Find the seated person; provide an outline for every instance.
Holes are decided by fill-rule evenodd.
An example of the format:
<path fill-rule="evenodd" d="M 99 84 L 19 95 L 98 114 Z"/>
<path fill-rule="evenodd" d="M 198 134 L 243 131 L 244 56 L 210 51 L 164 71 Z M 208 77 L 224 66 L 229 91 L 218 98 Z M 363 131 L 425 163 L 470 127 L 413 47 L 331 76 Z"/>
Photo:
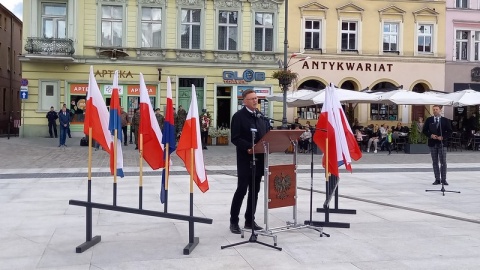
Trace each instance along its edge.
<path fill-rule="evenodd" d="M 307 127 L 306 127 L 304 132 L 301 135 L 299 141 L 299 152 L 302 153 L 307 153 L 312 136 L 312 135 L 309 128 Z"/>
<path fill-rule="evenodd" d="M 379 129 L 378 125 L 375 125 L 373 129 L 369 135 L 369 138 L 367 147 L 367 151 L 368 153 L 373 142 L 374 148 L 374 153 L 377 153 L 378 147 L 378 143 L 381 137 L 380 129 Z"/>

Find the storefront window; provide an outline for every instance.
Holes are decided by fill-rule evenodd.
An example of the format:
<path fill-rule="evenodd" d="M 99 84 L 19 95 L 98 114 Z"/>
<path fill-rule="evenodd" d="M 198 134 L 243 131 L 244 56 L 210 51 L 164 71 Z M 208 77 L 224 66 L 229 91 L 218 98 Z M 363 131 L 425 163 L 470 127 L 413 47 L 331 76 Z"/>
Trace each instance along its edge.
<path fill-rule="evenodd" d="M 371 120 L 390 120 L 394 121 L 398 120 L 398 105 L 388 105 L 384 104 L 372 103 L 370 107 L 371 109 L 371 115 L 370 113 Z"/>
<path fill-rule="evenodd" d="M 74 95 L 70 96 L 70 112 L 72 120 L 71 122 L 74 123 L 83 123 L 84 121 L 85 110 L 86 104 L 86 96 L 84 95 Z"/>

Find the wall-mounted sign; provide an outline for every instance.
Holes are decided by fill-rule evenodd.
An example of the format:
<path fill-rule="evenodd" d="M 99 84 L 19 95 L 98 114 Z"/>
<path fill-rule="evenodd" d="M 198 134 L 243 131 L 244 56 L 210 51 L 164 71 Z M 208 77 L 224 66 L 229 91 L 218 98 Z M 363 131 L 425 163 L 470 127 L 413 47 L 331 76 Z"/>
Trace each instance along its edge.
<path fill-rule="evenodd" d="M 97 70 L 95 73 L 95 77 L 99 76 L 103 78 L 107 77 L 112 79 L 115 72 L 115 70 Z M 133 78 L 131 71 L 129 71 L 119 70 L 119 78 Z"/>
<path fill-rule="evenodd" d="M 138 85 L 128 85 L 127 90 L 128 95 L 140 95 L 140 86 Z M 148 93 L 148 95 L 154 96 L 155 94 L 156 96 L 156 91 L 157 87 L 154 85 L 146 85 Z"/>
<path fill-rule="evenodd" d="M 471 80 L 474 81 L 479 82 L 480 80 L 480 67 L 476 67 L 471 70 Z"/>
<path fill-rule="evenodd" d="M 247 69 L 242 72 L 234 71 L 223 71 L 223 79 L 224 83 L 233 84 L 246 84 L 253 81 L 265 81 L 265 72 L 256 72 L 250 69 Z"/>
<path fill-rule="evenodd" d="M 268 95 L 270 94 L 270 88 L 257 87 L 245 86 L 238 86 L 237 89 L 237 96 L 240 100 L 242 98 L 242 94 L 244 91 L 251 90 L 255 91 L 255 92 L 259 98 L 263 98 Z"/>
<path fill-rule="evenodd" d="M 326 61 L 305 61 L 303 64 L 302 69 L 310 69 L 314 70 L 314 69 L 342 71 L 348 71 L 383 72 L 391 72 L 392 70 L 393 64 L 385 63 L 387 64 L 379 63 L 364 63 L 348 62 Z"/>
<path fill-rule="evenodd" d="M 88 90 L 88 84 L 70 84 L 70 93 L 78 95 L 78 94 L 82 94 L 86 95 L 86 94 Z"/>
<path fill-rule="evenodd" d="M 113 90 L 113 85 L 103 85 L 103 91 L 104 95 L 111 95 Z M 124 87 L 124 85 L 119 85 L 118 88 L 118 93 L 119 95 L 123 95 Z"/>

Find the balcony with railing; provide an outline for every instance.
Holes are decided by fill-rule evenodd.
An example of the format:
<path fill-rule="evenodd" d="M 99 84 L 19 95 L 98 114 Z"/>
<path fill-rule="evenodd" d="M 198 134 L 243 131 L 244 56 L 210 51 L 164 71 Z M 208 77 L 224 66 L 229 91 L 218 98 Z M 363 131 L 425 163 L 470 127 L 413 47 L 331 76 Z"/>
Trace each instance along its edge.
<path fill-rule="evenodd" d="M 25 49 L 27 53 L 33 56 L 37 56 L 41 57 L 43 56 L 51 58 L 52 57 L 64 58 L 66 57 L 71 58 L 75 52 L 73 40 L 64 38 L 47 38 L 33 37 L 29 37 L 26 42 Z"/>

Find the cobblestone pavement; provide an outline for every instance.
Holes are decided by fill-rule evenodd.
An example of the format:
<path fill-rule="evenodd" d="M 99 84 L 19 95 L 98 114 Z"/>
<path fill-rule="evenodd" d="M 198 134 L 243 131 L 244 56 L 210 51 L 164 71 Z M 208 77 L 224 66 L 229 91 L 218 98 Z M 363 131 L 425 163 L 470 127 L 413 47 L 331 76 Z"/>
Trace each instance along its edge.
<path fill-rule="evenodd" d="M 81 147 L 79 144 L 80 138 L 67 138 L 67 148 L 58 147 L 58 139 L 48 138 L 15 138 L 6 139 L 8 138 L 0 138 L 0 169 L 29 168 L 87 168 L 88 147 Z M 353 164 L 408 164 L 431 163 L 431 159 L 429 154 L 407 154 L 393 151 L 391 155 L 387 155 L 387 152 L 369 153 L 364 153 L 363 157 Z M 210 146 L 204 152 L 205 166 L 236 166 L 235 148 L 231 143 L 227 146 Z M 478 163 L 480 156 L 480 151 L 454 151 L 447 154 L 448 163 Z M 138 153 L 132 143 L 127 146 L 123 146 L 124 158 L 124 167 L 138 167 L 139 163 L 138 158 Z M 93 151 L 93 162 L 92 167 L 97 168 L 108 168 L 109 164 L 109 156 L 103 151 Z M 271 155 L 271 164 L 282 163 L 291 163 L 293 159 L 293 154 L 275 153 Z M 298 154 L 298 165 L 309 165 L 311 162 L 311 154 Z M 175 153 L 171 157 L 174 165 L 183 164 Z M 321 155 L 314 154 L 314 164 L 319 164 Z"/>

